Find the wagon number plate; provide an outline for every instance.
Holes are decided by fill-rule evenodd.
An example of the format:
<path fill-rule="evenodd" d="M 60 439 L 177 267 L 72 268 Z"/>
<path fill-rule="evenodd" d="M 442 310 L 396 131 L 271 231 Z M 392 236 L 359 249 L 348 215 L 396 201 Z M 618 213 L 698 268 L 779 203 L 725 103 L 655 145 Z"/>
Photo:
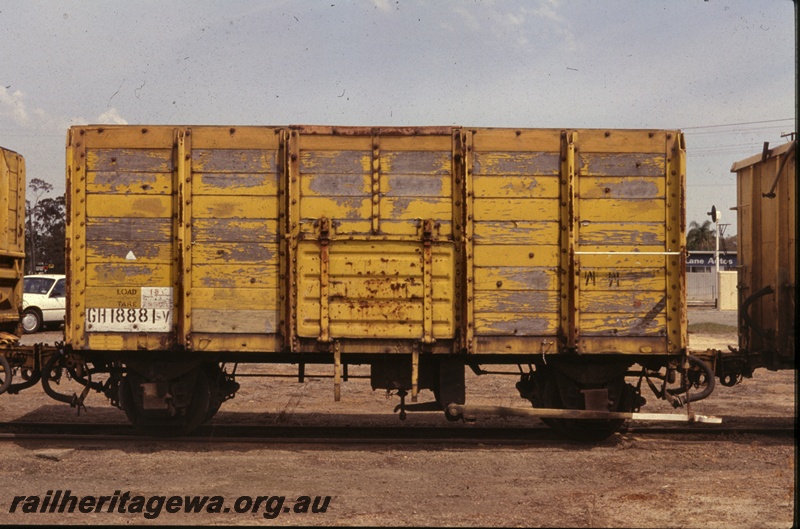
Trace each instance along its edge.
<path fill-rule="evenodd" d="M 144 331 L 149 332 L 170 332 L 172 320 L 172 309 L 119 308 L 92 308 L 86 310 L 86 326 L 88 331 L 103 332 L 103 331 L 128 332 Z"/>
<path fill-rule="evenodd" d="M 86 331 L 93 332 L 172 332 L 173 296 L 172 287 L 131 287 L 113 289 L 111 298 L 107 300 L 113 306 L 87 308 L 85 315 L 85 325 Z"/>

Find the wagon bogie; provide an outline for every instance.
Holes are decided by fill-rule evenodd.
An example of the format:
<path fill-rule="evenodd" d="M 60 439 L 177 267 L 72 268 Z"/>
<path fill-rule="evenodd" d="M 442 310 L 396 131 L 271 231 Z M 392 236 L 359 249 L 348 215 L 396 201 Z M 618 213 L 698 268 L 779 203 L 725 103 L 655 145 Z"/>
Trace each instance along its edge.
<path fill-rule="evenodd" d="M 129 370 L 121 380 L 119 386 L 119 403 L 131 423 L 144 431 L 155 435 L 168 436 L 189 433 L 205 421 L 211 408 L 211 390 L 208 376 L 202 366 L 196 366 L 181 374 L 168 379 L 160 375 L 156 380 L 146 378 L 135 371 Z"/>

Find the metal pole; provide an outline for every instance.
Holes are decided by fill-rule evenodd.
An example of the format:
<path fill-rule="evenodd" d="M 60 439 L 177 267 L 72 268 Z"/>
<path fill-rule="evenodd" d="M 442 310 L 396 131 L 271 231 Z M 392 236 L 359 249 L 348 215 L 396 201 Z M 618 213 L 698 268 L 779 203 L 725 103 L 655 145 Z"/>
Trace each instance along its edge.
<path fill-rule="evenodd" d="M 716 274 L 715 278 L 716 288 L 716 307 L 719 311 L 720 307 L 720 274 L 719 251 L 719 241 L 720 237 L 719 222 L 719 213 L 717 213 L 715 220 L 714 218 L 716 231 L 715 256 L 715 268 Z"/>

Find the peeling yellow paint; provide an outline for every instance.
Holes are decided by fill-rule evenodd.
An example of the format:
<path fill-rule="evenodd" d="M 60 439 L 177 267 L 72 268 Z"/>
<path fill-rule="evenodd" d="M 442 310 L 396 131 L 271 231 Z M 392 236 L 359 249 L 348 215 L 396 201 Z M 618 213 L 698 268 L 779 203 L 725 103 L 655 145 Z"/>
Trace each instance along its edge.
<path fill-rule="evenodd" d="M 154 127 L 112 126 L 71 128 L 69 149 L 72 321 L 66 339 L 78 349 L 102 342 L 111 346 L 157 348 L 180 344 L 202 351 L 314 350 L 317 341 L 352 339 L 416 341 L 455 352 L 537 354 L 544 340 L 556 344 L 545 353 L 556 354 L 571 343 L 582 353 L 635 353 L 644 349 L 660 355 L 685 348 L 685 288 L 678 255 L 685 245 L 682 233 L 684 156 L 678 131 L 613 130 L 303 127 Z M 138 341 L 122 333 L 101 339 L 85 327 L 81 310 L 131 303 L 118 288 L 174 287 L 174 310 L 181 332 Z"/>

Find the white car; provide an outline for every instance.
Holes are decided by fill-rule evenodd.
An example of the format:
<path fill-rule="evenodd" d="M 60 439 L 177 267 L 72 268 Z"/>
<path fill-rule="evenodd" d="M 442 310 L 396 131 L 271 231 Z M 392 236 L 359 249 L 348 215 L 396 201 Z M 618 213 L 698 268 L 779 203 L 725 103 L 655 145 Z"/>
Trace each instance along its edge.
<path fill-rule="evenodd" d="M 66 292 L 66 286 L 65 275 L 51 274 L 25 276 L 23 284 L 23 309 L 21 320 L 24 333 L 37 333 L 46 325 L 59 325 L 63 323 L 65 318 Z"/>

